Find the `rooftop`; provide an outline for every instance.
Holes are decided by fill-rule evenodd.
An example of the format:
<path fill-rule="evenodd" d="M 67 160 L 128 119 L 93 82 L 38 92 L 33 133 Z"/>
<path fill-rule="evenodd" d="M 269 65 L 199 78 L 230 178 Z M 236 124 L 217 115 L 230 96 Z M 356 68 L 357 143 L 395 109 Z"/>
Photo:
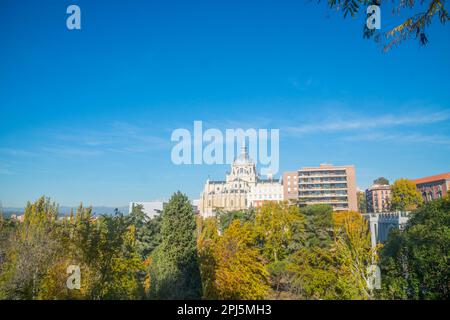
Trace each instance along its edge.
<path fill-rule="evenodd" d="M 446 173 L 430 176 L 417 179 L 413 180 L 412 181 L 417 184 L 427 183 L 436 181 L 445 180 L 450 180 L 450 172 Z"/>
<path fill-rule="evenodd" d="M 251 164 L 253 163 L 249 156 L 244 142 L 241 148 L 241 152 L 236 158 L 234 162 L 236 164 Z"/>
<path fill-rule="evenodd" d="M 378 184 L 374 184 L 367 189 L 369 190 L 374 190 L 381 189 L 385 190 L 390 189 L 390 185 L 382 185 Z"/>
<path fill-rule="evenodd" d="M 354 165 L 342 165 L 324 164 L 320 164 L 320 166 L 318 167 L 302 167 L 299 171 L 318 170 L 318 171 L 323 170 L 332 169 L 330 170 L 341 169 L 354 168 Z"/>

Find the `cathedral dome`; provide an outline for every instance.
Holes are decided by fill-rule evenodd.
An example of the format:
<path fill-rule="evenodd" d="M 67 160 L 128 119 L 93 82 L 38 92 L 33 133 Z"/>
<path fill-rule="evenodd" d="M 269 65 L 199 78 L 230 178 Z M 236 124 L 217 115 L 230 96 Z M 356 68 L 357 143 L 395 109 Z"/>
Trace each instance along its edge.
<path fill-rule="evenodd" d="M 234 162 L 235 164 L 240 165 L 253 164 L 253 162 L 250 158 L 247 151 L 245 144 L 243 144 L 241 148 L 241 152 L 236 158 Z"/>

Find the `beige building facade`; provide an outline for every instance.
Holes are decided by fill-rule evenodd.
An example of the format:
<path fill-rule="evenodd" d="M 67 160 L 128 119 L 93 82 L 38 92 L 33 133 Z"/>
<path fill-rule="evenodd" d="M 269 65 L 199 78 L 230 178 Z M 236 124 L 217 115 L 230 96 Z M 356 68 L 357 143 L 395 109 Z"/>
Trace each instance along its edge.
<path fill-rule="evenodd" d="M 292 171 L 290 172 L 284 172 L 283 175 L 283 189 L 284 199 L 287 200 L 296 201 L 298 198 L 298 171 Z"/>
<path fill-rule="evenodd" d="M 332 206 L 334 211 L 358 211 L 355 169 L 353 165 L 341 166 L 335 166 L 331 164 L 322 164 L 318 167 L 303 167 L 298 172 L 298 198 L 301 204 L 311 205 L 312 204 L 327 204 Z"/>
<path fill-rule="evenodd" d="M 282 199 L 282 184 L 277 180 L 268 179 L 266 180 L 260 179 L 254 163 L 249 157 L 246 147 L 243 146 L 240 154 L 231 165 L 231 171 L 226 176 L 225 181 L 213 181 L 208 179 L 205 184 L 204 189 L 200 196 L 199 208 L 200 214 L 204 217 L 215 216 L 216 212 L 221 211 L 230 211 L 246 209 L 252 206 L 259 206 L 265 201 L 270 199 L 277 200 Z"/>
<path fill-rule="evenodd" d="M 375 184 L 366 190 L 366 198 L 367 212 L 371 213 L 375 213 L 386 212 L 390 211 L 390 204 L 391 190 L 390 185 L 381 185 Z"/>

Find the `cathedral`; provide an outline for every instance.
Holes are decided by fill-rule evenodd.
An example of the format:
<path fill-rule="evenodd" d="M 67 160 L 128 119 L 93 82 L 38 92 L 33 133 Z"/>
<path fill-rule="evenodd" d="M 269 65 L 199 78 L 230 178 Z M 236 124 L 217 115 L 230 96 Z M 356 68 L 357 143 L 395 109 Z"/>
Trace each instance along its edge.
<path fill-rule="evenodd" d="M 243 146 L 239 155 L 234 161 L 231 166 L 231 172 L 227 173 L 225 181 L 213 181 L 208 179 L 205 184 L 204 190 L 201 194 L 199 207 L 200 213 L 203 217 L 207 217 L 214 216 L 217 211 L 228 211 L 239 210 L 249 208 L 252 204 L 251 200 L 253 192 L 258 189 L 258 185 L 263 184 L 266 186 L 269 184 L 274 186 L 273 190 L 276 190 L 282 198 L 282 184 L 278 181 L 273 181 L 271 178 L 267 180 L 260 179 L 257 173 L 255 164 L 248 155 L 247 148 Z"/>

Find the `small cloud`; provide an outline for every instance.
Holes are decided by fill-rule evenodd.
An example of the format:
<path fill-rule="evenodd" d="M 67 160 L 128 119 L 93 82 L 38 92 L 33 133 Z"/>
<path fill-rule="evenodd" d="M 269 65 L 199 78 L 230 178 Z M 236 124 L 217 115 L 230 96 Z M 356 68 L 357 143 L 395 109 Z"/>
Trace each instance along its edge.
<path fill-rule="evenodd" d="M 344 120 L 340 119 L 336 120 L 331 120 L 318 124 L 309 125 L 305 124 L 298 127 L 288 127 L 284 130 L 291 135 L 300 135 L 318 133 L 329 133 L 345 131 L 364 130 L 398 126 L 417 125 L 425 125 L 445 121 L 450 119 L 450 111 L 440 111 L 438 112 L 430 113 L 426 114 L 420 113 L 409 115 L 387 115 L 369 118 L 363 117 Z"/>
<path fill-rule="evenodd" d="M 46 147 L 41 149 L 44 150 L 42 151 L 58 156 L 97 156 L 102 154 L 104 153 L 100 150 L 95 150 L 83 148 L 60 147 L 59 147 Z"/>
<path fill-rule="evenodd" d="M 423 143 L 439 145 L 450 145 L 450 137 L 438 135 L 426 135 L 414 133 L 412 134 L 401 134 L 379 133 L 370 133 L 366 134 L 358 135 L 343 138 L 347 141 L 366 141 L 379 142 L 392 141 L 406 143 Z"/>
<path fill-rule="evenodd" d="M 170 139 L 163 138 L 159 136 L 148 134 L 147 127 L 141 127 L 125 122 L 113 122 L 101 130 L 84 130 L 68 132 L 54 135 L 59 141 L 69 142 L 72 147 L 70 149 L 63 146 L 56 148 L 46 148 L 45 151 L 63 155 L 77 155 L 94 156 L 110 152 L 119 153 L 143 153 L 170 147 Z"/>

